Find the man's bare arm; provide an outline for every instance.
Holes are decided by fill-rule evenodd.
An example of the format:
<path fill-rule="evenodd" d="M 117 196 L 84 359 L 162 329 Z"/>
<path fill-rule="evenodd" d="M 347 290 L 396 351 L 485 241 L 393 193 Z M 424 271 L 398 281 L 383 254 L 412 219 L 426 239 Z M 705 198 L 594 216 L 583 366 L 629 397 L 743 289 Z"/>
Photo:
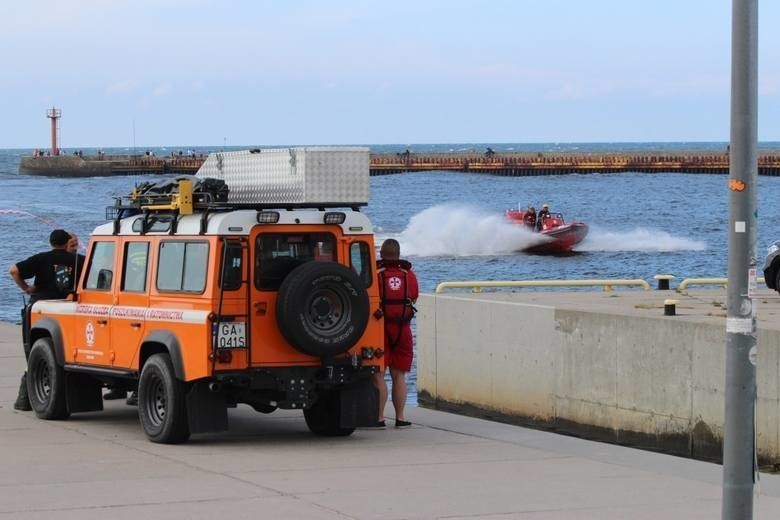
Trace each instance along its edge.
<path fill-rule="evenodd" d="M 22 278 L 16 265 L 14 264 L 9 268 L 9 273 L 17 285 L 21 290 L 27 294 L 31 294 L 35 291 L 35 287 L 26 283 L 26 281 Z"/>

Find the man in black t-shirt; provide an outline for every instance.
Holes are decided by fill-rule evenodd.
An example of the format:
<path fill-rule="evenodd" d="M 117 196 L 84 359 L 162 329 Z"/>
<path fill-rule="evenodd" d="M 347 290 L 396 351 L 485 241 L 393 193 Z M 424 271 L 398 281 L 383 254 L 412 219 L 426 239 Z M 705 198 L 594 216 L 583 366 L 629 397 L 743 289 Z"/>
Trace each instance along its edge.
<path fill-rule="evenodd" d="M 75 236 L 61 229 L 55 229 L 50 235 L 51 250 L 37 254 L 11 266 L 9 273 L 21 290 L 30 296 L 30 303 L 22 311 L 22 320 L 23 342 L 25 357 L 29 356 L 30 347 L 28 338 L 29 330 L 29 309 L 32 304 L 41 299 L 64 299 L 68 293 L 75 290 L 78 275 L 84 262 L 84 256 L 76 253 L 78 241 Z M 14 405 L 14 409 L 27 411 L 31 409 L 27 394 L 25 373 L 22 378 L 18 396 Z M 29 285 L 26 280 L 34 278 L 33 284 Z"/>

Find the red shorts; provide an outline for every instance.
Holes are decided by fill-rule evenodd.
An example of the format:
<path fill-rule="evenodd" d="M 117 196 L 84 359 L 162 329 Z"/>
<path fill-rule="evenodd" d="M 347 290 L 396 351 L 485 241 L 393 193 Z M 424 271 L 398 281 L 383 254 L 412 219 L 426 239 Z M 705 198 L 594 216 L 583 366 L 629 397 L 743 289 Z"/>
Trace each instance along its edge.
<path fill-rule="evenodd" d="M 390 323 L 386 323 L 385 330 L 385 351 L 386 363 L 388 367 L 405 372 L 410 372 L 413 358 L 413 337 L 410 325 L 407 323 L 403 325 Z M 394 346 L 389 346 L 398 338 Z M 399 326 L 400 328 L 400 339 L 399 336 Z"/>

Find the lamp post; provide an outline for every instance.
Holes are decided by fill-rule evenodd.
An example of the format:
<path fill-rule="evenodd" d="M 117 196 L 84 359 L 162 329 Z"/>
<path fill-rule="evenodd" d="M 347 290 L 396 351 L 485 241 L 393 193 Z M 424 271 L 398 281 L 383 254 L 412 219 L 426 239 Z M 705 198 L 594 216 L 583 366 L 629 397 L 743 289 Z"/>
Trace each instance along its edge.
<path fill-rule="evenodd" d="M 758 0 L 732 0 L 731 118 L 730 139 L 728 275 L 726 338 L 725 394 L 722 518 L 726 520 L 751 519 L 753 515 L 753 501 L 755 446 L 756 362 L 756 314 L 755 301 L 757 216 L 756 211 L 757 175 L 757 108 Z"/>

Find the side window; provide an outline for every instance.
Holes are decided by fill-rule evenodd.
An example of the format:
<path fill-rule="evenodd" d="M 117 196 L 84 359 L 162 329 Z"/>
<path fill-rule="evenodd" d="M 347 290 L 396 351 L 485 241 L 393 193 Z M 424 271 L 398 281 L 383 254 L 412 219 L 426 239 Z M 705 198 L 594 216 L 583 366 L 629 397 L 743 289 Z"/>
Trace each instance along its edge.
<path fill-rule="evenodd" d="M 149 242 L 129 242 L 125 244 L 124 255 L 123 276 L 121 290 L 129 292 L 144 292 L 146 288 L 148 258 L 149 246 Z"/>
<path fill-rule="evenodd" d="M 255 285 L 259 290 L 278 290 L 284 278 L 296 267 L 310 261 L 336 261 L 336 243 L 335 236 L 329 233 L 303 233 L 291 234 L 269 233 L 258 236 L 256 241 Z"/>
<path fill-rule="evenodd" d="M 364 283 L 365 287 L 370 287 L 373 281 L 372 268 L 373 260 L 368 243 L 362 242 L 356 242 L 351 244 L 350 249 L 350 265 Z"/>
<path fill-rule="evenodd" d="M 224 264 L 220 273 L 220 286 L 229 291 L 240 289 L 243 278 L 243 250 L 240 243 L 234 242 L 227 242 L 224 254 Z"/>
<path fill-rule="evenodd" d="M 179 292 L 192 292 L 201 293 L 205 288 L 208 258 L 208 243 L 204 242 L 163 241 L 160 245 L 157 275 L 157 287 L 158 291 Z"/>
<path fill-rule="evenodd" d="M 157 289 L 161 291 L 180 291 L 182 287 L 182 281 L 183 271 L 185 242 L 178 242 L 165 241 L 160 244 L 157 274 Z"/>
<path fill-rule="evenodd" d="M 208 258 L 208 244 L 203 242 L 187 243 L 185 247 L 184 262 L 184 272 L 182 290 L 188 292 L 195 292 L 200 293 L 205 289 Z"/>
<path fill-rule="evenodd" d="M 89 262 L 88 273 L 85 281 L 84 288 L 94 290 L 103 290 L 107 291 L 111 289 L 113 277 L 113 270 L 115 251 L 115 242 L 97 242 L 93 248 L 91 257 Z"/>

